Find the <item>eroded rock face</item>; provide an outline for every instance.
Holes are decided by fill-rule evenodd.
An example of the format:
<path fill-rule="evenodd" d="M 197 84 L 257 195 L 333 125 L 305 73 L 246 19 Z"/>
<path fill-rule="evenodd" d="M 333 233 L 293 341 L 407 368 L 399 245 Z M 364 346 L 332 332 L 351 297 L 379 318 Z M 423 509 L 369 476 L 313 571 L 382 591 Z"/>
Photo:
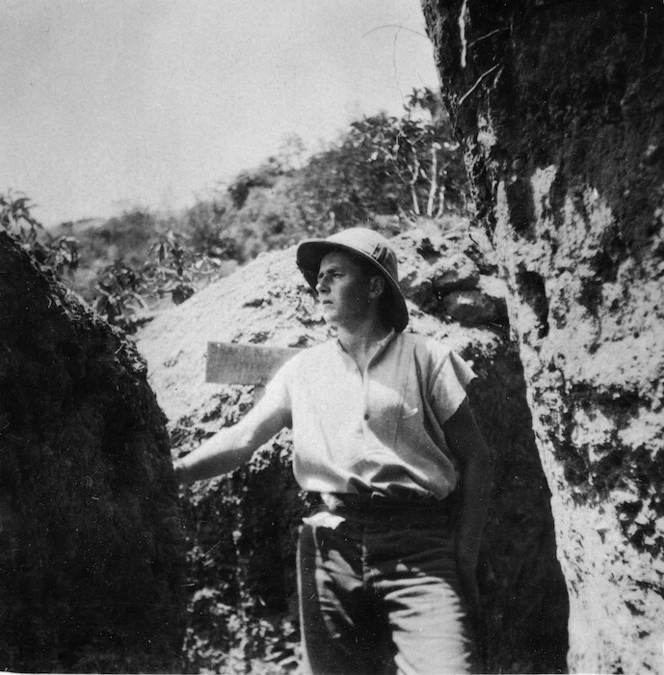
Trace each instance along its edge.
<path fill-rule="evenodd" d="M 422 221 L 417 228 L 404 232 L 393 240 L 400 266 L 400 284 L 405 295 L 419 308 L 447 322 L 452 321 L 467 327 L 480 326 L 502 328 L 507 327 L 507 313 L 505 301 L 507 290 L 504 282 L 495 276 L 496 263 L 495 254 L 484 234 L 478 229 L 471 234 L 466 221 L 455 217 L 447 217 L 436 222 Z"/>
<path fill-rule="evenodd" d="M 495 242 L 503 278 L 507 281 L 510 322 L 519 339 L 537 442 L 552 492 L 558 551 L 570 594 L 570 670 L 585 672 L 664 672 L 662 620 L 664 613 L 664 306 L 664 64 L 661 39 L 664 8 L 611 1 L 598 6 L 585 3 L 491 2 L 471 0 L 462 3 L 422 0 L 430 35 L 433 41 L 447 103 L 465 147 L 480 215 Z"/>
<path fill-rule="evenodd" d="M 164 418 L 146 381 L 145 363 L 131 345 L 69 296 L 59 284 L 45 275 L 5 233 L 0 233 L 0 665 L 11 671 L 126 672 L 171 672 L 180 670 L 179 653 L 184 635 L 182 581 L 184 542 Z"/>
<path fill-rule="evenodd" d="M 433 294 L 431 280 L 452 260 L 452 268 L 469 270 L 466 288 L 479 289 L 480 268 L 465 255 L 467 237 L 427 230 L 412 230 L 394 239 L 409 296 L 421 299 L 431 314 L 410 303 L 411 329 L 446 341 L 472 363 L 478 377 L 469 394 L 484 436 L 499 457 L 489 528 L 484 546 L 483 593 L 488 619 L 487 669 L 494 672 L 554 672 L 565 666 L 567 599 L 555 552 L 548 492 L 535 447 L 521 368 L 514 346 L 493 326 L 463 327 L 445 315 L 443 303 L 446 293 Z M 251 665 L 252 660 L 293 665 L 297 649 L 295 567 L 294 561 L 298 524 L 314 499 L 303 495 L 292 477 L 290 432 L 283 432 L 254 456 L 249 466 L 233 474 L 191 487 L 186 494 L 190 519 L 189 582 L 191 586 L 188 652 L 191 666 L 223 670 L 238 662 Z M 313 297 L 295 265 L 295 249 L 266 254 L 161 316 L 140 333 L 138 347 L 148 360 L 151 382 L 170 421 L 175 454 L 184 454 L 221 427 L 235 423 L 253 403 L 253 388 L 204 383 L 207 341 L 250 343 L 274 346 L 308 347 L 329 337 Z"/>

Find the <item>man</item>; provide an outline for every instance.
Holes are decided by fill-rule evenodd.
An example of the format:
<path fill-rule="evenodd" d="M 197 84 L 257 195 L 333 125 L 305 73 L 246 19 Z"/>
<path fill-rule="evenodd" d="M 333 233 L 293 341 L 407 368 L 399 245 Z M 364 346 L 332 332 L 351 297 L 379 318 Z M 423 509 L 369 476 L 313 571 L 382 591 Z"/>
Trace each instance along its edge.
<path fill-rule="evenodd" d="M 323 239 L 304 240 L 297 249 L 297 264 L 318 295 L 325 319 L 336 338 L 300 353 L 281 368 L 254 409 L 236 426 L 224 429 L 174 466 L 179 480 L 188 483 L 236 469 L 285 425 L 293 429 L 295 477 L 304 490 L 321 493 L 324 507 L 304 520 L 297 554 L 304 670 L 315 673 L 460 673 L 469 670 L 468 619 L 477 613 L 479 598 L 475 574 L 491 481 L 491 456 L 478 431 L 464 391 L 474 374 L 460 357 L 437 341 L 404 333 L 409 314 L 398 281 L 396 256 L 386 239 L 369 229 L 352 228 Z"/>

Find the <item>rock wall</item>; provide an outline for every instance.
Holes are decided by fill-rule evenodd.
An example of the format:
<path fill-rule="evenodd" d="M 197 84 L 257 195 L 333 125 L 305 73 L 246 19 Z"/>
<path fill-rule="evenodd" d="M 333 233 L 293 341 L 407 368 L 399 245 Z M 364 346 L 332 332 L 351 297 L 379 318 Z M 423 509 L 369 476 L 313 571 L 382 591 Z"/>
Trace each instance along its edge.
<path fill-rule="evenodd" d="M 487 282 L 492 267 L 468 233 L 468 222 L 449 220 L 393 238 L 410 307 L 412 330 L 445 340 L 472 362 L 479 377 L 469 394 L 483 433 L 499 457 L 489 526 L 483 549 L 482 586 L 489 627 L 486 668 L 490 672 L 556 672 L 565 666 L 567 601 L 562 575 L 556 560 L 548 491 L 536 451 L 520 363 L 514 345 L 505 338 L 505 306 L 499 288 Z M 278 673 L 297 665 L 298 641 L 294 558 L 299 521 L 314 499 L 301 493 L 292 476 L 290 432 L 283 432 L 256 454 L 250 465 L 233 474 L 187 488 L 185 495 L 189 519 L 189 622 L 187 643 L 188 667 L 228 672 L 263 671 L 271 664 Z M 221 427 L 235 423 L 252 404 L 256 392 L 252 388 L 204 383 L 207 341 L 218 341 L 306 347 L 328 338 L 318 307 L 295 266 L 295 249 L 267 254 L 165 313 L 142 331 L 137 345 L 149 362 L 150 382 L 170 420 L 174 452 L 183 455 Z M 458 317 L 473 325 L 461 326 Z"/>
<path fill-rule="evenodd" d="M 25 672 L 176 672 L 181 669 L 180 650 L 184 635 L 182 578 L 184 541 L 164 417 L 146 381 L 145 363 L 131 345 L 66 293 L 62 286 L 42 272 L 8 235 L 0 232 L 0 669 Z"/>
<path fill-rule="evenodd" d="M 587 672 L 664 672 L 664 557 L 664 384 L 664 68 L 663 50 L 664 8 L 661 3 L 508 1 L 497 4 L 486 0 L 422 0 L 449 111 L 465 149 L 480 219 L 494 242 L 509 291 L 507 300 L 511 325 L 519 341 L 538 447 L 551 490 L 558 551 L 570 596 L 569 670 Z"/>

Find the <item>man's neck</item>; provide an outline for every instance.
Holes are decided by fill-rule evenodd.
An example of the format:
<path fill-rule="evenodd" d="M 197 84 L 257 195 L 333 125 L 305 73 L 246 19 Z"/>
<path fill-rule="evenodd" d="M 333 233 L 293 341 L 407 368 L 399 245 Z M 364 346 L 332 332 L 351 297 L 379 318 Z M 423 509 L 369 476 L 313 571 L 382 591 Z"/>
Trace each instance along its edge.
<path fill-rule="evenodd" d="M 351 329 L 338 327 L 337 334 L 337 339 L 346 353 L 353 358 L 361 371 L 364 372 L 369 363 L 379 348 L 381 342 L 385 340 L 390 333 L 391 329 L 379 322 L 371 322 L 360 326 L 356 326 Z"/>

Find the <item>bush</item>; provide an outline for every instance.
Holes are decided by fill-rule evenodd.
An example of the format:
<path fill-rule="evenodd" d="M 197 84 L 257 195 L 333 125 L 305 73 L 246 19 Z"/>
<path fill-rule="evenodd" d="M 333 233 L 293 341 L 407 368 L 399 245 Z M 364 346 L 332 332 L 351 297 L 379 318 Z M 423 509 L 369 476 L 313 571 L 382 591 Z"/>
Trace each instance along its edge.
<path fill-rule="evenodd" d="M 6 195 L 0 194 L 0 228 L 4 229 L 19 243 L 21 247 L 33 256 L 43 267 L 52 271 L 60 278 L 65 271 L 72 272 L 77 269 L 79 262 L 79 241 L 74 237 L 63 235 L 54 237 L 45 231 L 43 227 L 32 215 L 31 210 L 33 206 L 29 198 L 24 195 L 15 196 L 9 191 Z"/>

